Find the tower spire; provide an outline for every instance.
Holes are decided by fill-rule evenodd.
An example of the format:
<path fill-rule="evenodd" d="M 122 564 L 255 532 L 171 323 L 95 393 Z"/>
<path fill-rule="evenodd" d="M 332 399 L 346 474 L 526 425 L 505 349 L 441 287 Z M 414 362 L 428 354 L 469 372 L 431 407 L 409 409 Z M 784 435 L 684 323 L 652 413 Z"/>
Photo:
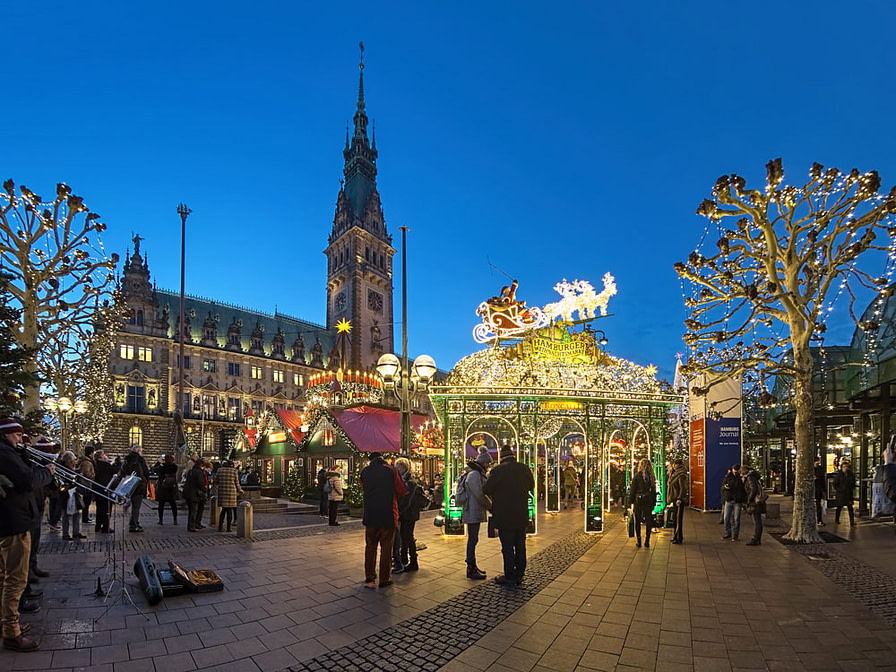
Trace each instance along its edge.
<path fill-rule="evenodd" d="M 363 61 L 364 47 L 363 42 L 359 42 L 360 55 L 359 60 L 359 82 L 358 105 L 358 110 L 362 112 L 365 108 L 364 98 L 363 75 L 364 64 Z"/>
<path fill-rule="evenodd" d="M 354 126 L 353 135 L 346 134 L 346 145 L 343 151 L 345 162 L 344 166 L 345 186 L 349 207 L 352 212 L 352 218 L 362 219 L 364 214 L 371 205 L 369 200 L 376 191 L 376 167 L 377 151 L 374 143 L 372 146 L 368 133 L 368 119 L 365 109 L 363 72 L 364 68 L 364 43 L 359 41 L 359 78 L 357 107 L 353 118 Z"/>

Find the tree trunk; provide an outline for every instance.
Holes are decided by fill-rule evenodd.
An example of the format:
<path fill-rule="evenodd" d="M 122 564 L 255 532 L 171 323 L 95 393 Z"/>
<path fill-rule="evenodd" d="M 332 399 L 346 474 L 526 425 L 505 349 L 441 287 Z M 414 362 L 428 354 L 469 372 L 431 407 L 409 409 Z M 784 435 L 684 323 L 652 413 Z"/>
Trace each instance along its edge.
<path fill-rule="evenodd" d="M 24 294 L 21 318 L 23 327 L 20 338 L 20 342 L 23 347 L 35 349 L 37 345 L 37 299 L 33 292 L 28 291 Z M 40 410 L 39 383 L 28 384 L 24 391 L 25 396 L 23 401 L 25 416 Z M 37 373 L 36 351 L 29 360 L 25 369 L 30 373 Z"/>
<path fill-rule="evenodd" d="M 796 372 L 794 376 L 794 398 L 795 418 L 794 429 L 796 444 L 796 461 L 792 528 L 783 538 L 800 543 L 824 543 L 817 529 L 814 490 L 814 406 L 812 390 L 813 362 L 808 342 L 800 345 L 798 338 L 793 338 L 794 347 L 793 352 Z"/>

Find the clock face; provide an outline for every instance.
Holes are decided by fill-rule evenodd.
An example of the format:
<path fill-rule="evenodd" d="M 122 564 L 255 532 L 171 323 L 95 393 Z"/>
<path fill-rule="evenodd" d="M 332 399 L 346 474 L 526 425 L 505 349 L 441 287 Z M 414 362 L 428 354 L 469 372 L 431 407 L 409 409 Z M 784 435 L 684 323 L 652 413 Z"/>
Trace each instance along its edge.
<path fill-rule="evenodd" d="M 344 291 L 336 295 L 334 302 L 334 309 L 338 312 L 344 311 L 346 306 L 346 296 Z"/>
<path fill-rule="evenodd" d="M 369 290 L 368 295 L 368 308 L 375 312 L 381 313 L 383 310 L 383 295 L 373 290 Z"/>

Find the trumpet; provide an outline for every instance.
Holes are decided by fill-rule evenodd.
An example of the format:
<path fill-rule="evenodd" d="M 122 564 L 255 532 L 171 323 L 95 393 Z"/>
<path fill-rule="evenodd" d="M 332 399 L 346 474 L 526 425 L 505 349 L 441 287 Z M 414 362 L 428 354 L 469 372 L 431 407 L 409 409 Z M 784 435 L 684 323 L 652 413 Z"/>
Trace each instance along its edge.
<path fill-rule="evenodd" d="M 102 485 L 57 462 L 58 455 L 53 453 L 46 453 L 26 445 L 25 450 L 29 457 L 37 463 L 43 466 L 54 464 L 57 483 L 70 484 L 75 485 L 115 504 L 121 505 L 127 502 L 142 479 L 134 475 L 114 477 L 109 487 Z"/>

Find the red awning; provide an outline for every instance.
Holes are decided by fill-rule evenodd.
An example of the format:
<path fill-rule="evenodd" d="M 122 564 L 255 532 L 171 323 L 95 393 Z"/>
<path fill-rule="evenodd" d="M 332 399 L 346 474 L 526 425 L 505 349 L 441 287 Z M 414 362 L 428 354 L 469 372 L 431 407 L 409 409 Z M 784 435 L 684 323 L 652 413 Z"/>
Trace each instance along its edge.
<path fill-rule="evenodd" d="M 357 406 L 334 414 L 340 425 L 357 449 L 361 452 L 385 452 L 396 453 L 400 451 L 400 415 L 399 411 L 363 406 Z M 412 432 L 418 432 L 427 418 L 411 414 L 411 421 Z"/>
<path fill-rule="evenodd" d="M 303 422 L 303 414 L 301 411 L 278 409 L 276 411 L 284 428 L 288 431 L 295 442 L 300 443 L 304 437 L 304 433 L 300 429 Z"/>

